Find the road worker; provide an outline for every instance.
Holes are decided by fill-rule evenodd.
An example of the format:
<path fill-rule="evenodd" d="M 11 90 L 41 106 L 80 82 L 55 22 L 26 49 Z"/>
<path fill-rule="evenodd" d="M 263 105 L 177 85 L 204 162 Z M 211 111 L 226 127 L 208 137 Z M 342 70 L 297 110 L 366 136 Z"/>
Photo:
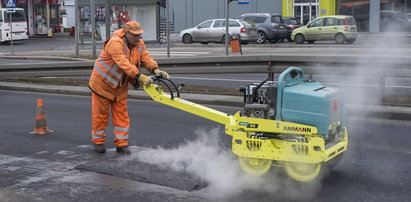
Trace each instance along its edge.
<path fill-rule="evenodd" d="M 144 31 L 139 23 L 131 20 L 120 29 L 113 33 L 113 36 L 105 42 L 102 52 L 96 61 L 89 81 L 89 87 L 92 92 L 92 132 L 91 137 L 94 144 L 94 151 L 98 153 L 105 153 L 106 150 L 104 146 L 109 115 L 109 108 L 111 108 L 114 138 L 114 142 L 116 147 L 116 152 L 123 154 L 131 154 L 128 145 L 129 131 L 130 125 L 127 108 L 128 83 L 132 84 L 136 89 L 140 84 L 149 85 L 154 82 L 150 77 L 139 72 L 142 64 L 150 73 L 162 75 L 163 78 L 169 78 L 169 73 L 158 70 L 158 64 L 153 59 L 147 50 L 141 37 L 141 35 Z"/>

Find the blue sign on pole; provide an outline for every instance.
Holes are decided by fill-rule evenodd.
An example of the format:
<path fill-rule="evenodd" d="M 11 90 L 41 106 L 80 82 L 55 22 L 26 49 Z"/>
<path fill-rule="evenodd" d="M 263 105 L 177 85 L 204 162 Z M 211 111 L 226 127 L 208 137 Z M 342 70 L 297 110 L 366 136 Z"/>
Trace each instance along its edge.
<path fill-rule="evenodd" d="M 6 0 L 6 8 L 8 9 L 12 9 L 16 8 L 16 0 Z"/>
<path fill-rule="evenodd" d="M 249 0 L 238 0 L 238 4 L 249 4 Z"/>

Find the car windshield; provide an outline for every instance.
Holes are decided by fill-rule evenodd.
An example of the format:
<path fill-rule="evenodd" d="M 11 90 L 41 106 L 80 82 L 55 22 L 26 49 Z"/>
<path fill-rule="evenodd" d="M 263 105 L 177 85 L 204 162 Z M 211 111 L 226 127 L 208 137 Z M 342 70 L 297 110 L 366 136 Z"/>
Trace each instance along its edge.
<path fill-rule="evenodd" d="M 23 10 L 16 10 L 16 12 L 11 15 L 12 16 L 12 20 L 13 22 L 20 21 L 26 21 L 25 14 Z M 5 13 L 5 22 L 10 22 L 10 14 L 9 13 Z"/>
<path fill-rule="evenodd" d="M 296 25 L 299 24 L 297 20 L 293 19 L 283 19 L 286 24 Z"/>
<path fill-rule="evenodd" d="M 266 19 L 266 17 L 255 17 L 252 16 L 248 17 L 243 18 L 247 21 L 249 21 L 255 23 L 264 23 Z"/>
<path fill-rule="evenodd" d="M 229 22 L 229 26 L 232 27 L 240 27 L 240 23 L 236 22 L 237 21 L 230 20 Z"/>
<path fill-rule="evenodd" d="M 355 19 L 353 17 L 349 17 L 348 20 L 348 24 L 351 25 L 355 25 L 356 23 L 355 24 Z"/>
<path fill-rule="evenodd" d="M 271 18 L 271 22 L 274 23 L 281 23 L 282 22 L 280 16 L 272 16 Z"/>
<path fill-rule="evenodd" d="M 214 24 L 213 25 L 214 28 L 222 27 L 226 27 L 226 20 L 215 20 Z M 230 20 L 229 26 L 232 27 L 239 27 L 241 26 L 239 22 L 232 20 Z"/>
<path fill-rule="evenodd" d="M 212 22 L 211 20 L 204 22 L 199 25 L 198 24 L 198 28 L 209 28 L 211 26 Z"/>
<path fill-rule="evenodd" d="M 218 27 L 225 27 L 225 23 L 226 25 L 225 20 L 216 20 L 214 23 L 213 27 L 217 28 Z"/>
<path fill-rule="evenodd" d="M 239 21 L 242 23 L 240 24 L 242 24 L 246 27 L 251 27 L 255 26 L 255 25 L 251 23 L 244 20 Z"/>
<path fill-rule="evenodd" d="M 319 27 L 323 25 L 323 23 L 324 19 L 322 18 L 318 19 L 317 19 L 313 21 L 313 22 L 309 24 L 309 27 Z"/>
<path fill-rule="evenodd" d="M 351 25 L 355 25 L 355 21 L 354 18 L 350 17 L 342 19 L 338 19 L 338 25 L 344 25 L 346 19 L 348 19 L 348 24 Z"/>
<path fill-rule="evenodd" d="M 325 26 L 332 26 L 339 25 L 339 23 L 337 19 L 335 18 L 325 18 Z"/>

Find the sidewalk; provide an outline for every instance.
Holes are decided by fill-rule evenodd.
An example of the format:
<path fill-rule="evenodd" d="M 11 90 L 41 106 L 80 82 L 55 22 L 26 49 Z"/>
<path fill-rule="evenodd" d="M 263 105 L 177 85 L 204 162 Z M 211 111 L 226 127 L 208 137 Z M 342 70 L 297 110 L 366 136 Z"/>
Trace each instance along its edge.
<path fill-rule="evenodd" d="M 369 105 L 349 104 L 346 106 L 348 116 L 357 116 L 371 118 L 376 118 L 411 121 L 411 107 L 391 106 Z M 7 82 L 0 82 L 0 90 L 8 90 L 19 91 L 36 92 L 77 95 L 91 95 L 90 91 L 87 87 L 79 86 L 71 86 L 49 85 L 21 83 Z M 218 105 L 238 107 L 243 107 L 243 98 L 240 96 L 216 95 L 202 94 L 182 93 L 180 97 L 195 103 L 207 105 Z M 129 90 L 129 99 L 152 100 L 143 90 Z"/>

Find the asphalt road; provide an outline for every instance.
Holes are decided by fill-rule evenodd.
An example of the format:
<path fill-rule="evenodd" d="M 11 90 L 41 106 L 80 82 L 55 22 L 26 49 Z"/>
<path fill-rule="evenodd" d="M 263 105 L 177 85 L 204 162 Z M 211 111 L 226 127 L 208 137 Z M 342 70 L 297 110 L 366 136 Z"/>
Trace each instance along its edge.
<path fill-rule="evenodd" d="M 130 157 L 116 155 L 111 141 L 112 133 L 108 133 L 107 143 L 108 151 L 105 155 L 94 154 L 90 145 L 90 98 L 86 97 L 3 91 L 0 91 L 1 112 L 0 117 L 0 138 L 2 145 L 0 149 L 0 201 L 345 201 L 411 201 L 411 177 L 411 154 L 409 133 L 411 126 L 410 122 L 348 117 L 349 147 L 340 165 L 320 181 L 306 184 L 297 184 L 273 172 L 262 178 L 251 177 L 243 174 L 239 169 L 229 149 L 230 139 L 218 124 L 151 101 L 129 101 L 129 112 L 132 122 L 130 143 L 133 153 Z M 47 116 L 48 126 L 55 132 L 41 136 L 28 134 L 33 130 L 37 98 L 42 98 Z M 190 192 L 178 187 L 196 182 L 205 182 Z M 231 114 L 241 109 L 237 108 L 212 106 L 212 107 Z M 156 176 L 162 176 L 162 183 L 156 182 Z M 174 171 L 179 171 L 181 175 L 176 175 Z"/>

